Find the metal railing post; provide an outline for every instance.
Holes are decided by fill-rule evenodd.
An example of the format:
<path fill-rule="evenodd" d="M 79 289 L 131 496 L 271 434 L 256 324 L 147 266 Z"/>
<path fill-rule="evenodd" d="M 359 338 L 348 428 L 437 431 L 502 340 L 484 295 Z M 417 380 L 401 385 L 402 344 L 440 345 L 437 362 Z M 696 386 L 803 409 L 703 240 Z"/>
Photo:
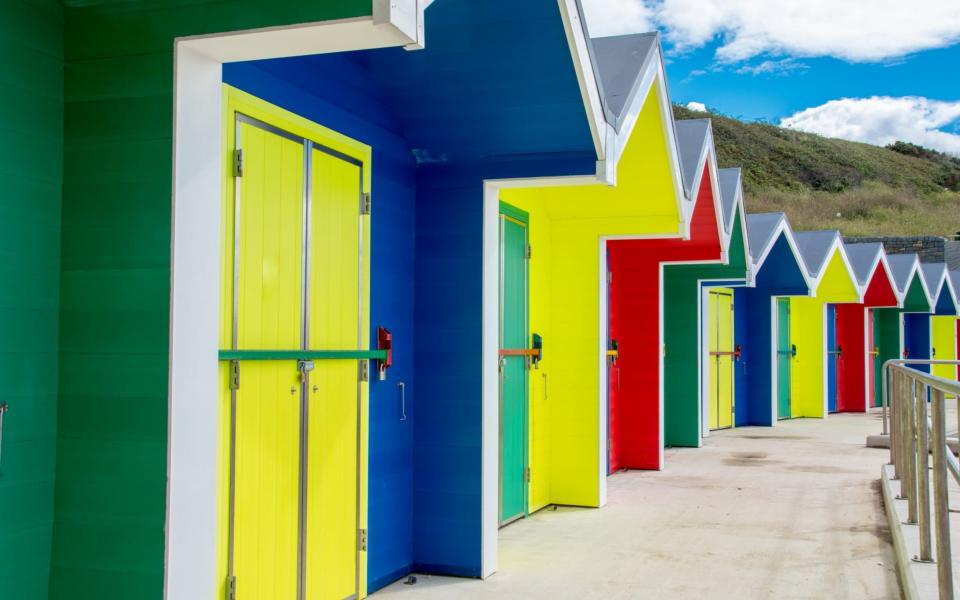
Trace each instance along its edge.
<path fill-rule="evenodd" d="M 892 375 L 893 372 L 889 364 L 885 363 L 881 367 L 881 395 L 882 417 L 882 434 L 887 436 L 889 431 L 888 426 L 888 407 L 889 403 L 888 396 L 889 391 L 888 380 Z"/>
<path fill-rule="evenodd" d="M 918 560 L 922 562 L 932 562 L 932 554 L 931 533 L 929 457 L 930 440 L 927 414 L 928 414 L 926 398 L 927 394 L 927 385 L 917 386 L 923 392 L 917 395 L 916 408 L 916 420 L 918 436 L 918 456 L 917 467 L 919 476 L 917 485 L 919 510 L 918 518 L 919 524 L 919 541 L 920 547 Z"/>
<path fill-rule="evenodd" d="M 917 381 L 910 377 L 905 377 L 906 390 L 905 399 L 905 413 L 907 429 L 905 443 L 907 458 L 906 462 L 908 513 L 907 524 L 918 524 L 917 479 L 918 481 L 917 467 L 918 451 L 916 429 L 916 418 L 915 399 L 918 386 Z"/>
<path fill-rule="evenodd" d="M 947 478 L 947 452 L 945 422 L 944 391 L 934 388 L 932 390 L 933 442 L 933 479 L 936 547 L 939 596 L 941 600 L 950 600 L 954 599 L 952 568 L 952 554 L 950 546 L 950 532 Z"/>
<path fill-rule="evenodd" d="M 890 404 L 891 418 L 890 441 L 890 446 L 891 462 L 894 468 L 893 478 L 896 480 L 900 478 L 900 455 L 899 451 L 900 437 L 900 425 L 897 411 L 899 407 L 899 400 L 897 395 L 899 376 L 899 371 L 890 370 L 890 386 L 887 391 Z"/>

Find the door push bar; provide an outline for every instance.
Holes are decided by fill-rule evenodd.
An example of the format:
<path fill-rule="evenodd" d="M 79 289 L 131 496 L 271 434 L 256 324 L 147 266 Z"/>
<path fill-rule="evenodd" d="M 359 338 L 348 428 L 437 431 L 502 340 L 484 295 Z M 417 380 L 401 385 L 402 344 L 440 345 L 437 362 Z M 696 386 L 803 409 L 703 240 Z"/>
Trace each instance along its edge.
<path fill-rule="evenodd" d="M 790 350 L 777 350 L 778 354 L 783 355 L 789 355 L 792 357 L 797 357 L 797 347 L 795 344 L 791 344 Z"/>
<path fill-rule="evenodd" d="M 735 361 L 739 361 L 742 356 L 742 347 L 740 344 L 736 344 L 733 351 L 711 351 L 709 356 L 714 356 L 718 357 L 723 356 L 733 356 Z"/>
<path fill-rule="evenodd" d="M 504 357 L 518 356 L 526 358 L 534 368 L 538 368 L 539 363 L 543 357 L 543 338 L 535 332 L 532 336 L 532 348 L 517 348 L 507 349 L 501 348 L 498 352 L 501 371 L 503 364 Z"/>

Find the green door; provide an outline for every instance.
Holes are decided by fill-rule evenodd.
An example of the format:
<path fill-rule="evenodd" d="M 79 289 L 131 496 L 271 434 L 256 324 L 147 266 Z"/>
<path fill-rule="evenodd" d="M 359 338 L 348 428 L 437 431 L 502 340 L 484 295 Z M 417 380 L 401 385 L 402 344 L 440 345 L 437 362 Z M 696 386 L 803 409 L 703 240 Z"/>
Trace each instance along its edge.
<path fill-rule="evenodd" d="M 499 281 L 500 303 L 500 496 L 500 523 L 504 524 L 527 515 L 527 408 L 528 404 L 527 391 L 527 342 L 528 338 L 527 309 L 527 216 L 520 211 L 506 207 L 500 217 L 500 270 Z"/>
<path fill-rule="evenodd" d="M 791 418 L 791 362 L 793 355 L 790 332 L 790 301 L 786 298 L 777 298 L 776 334 L 777 348 L 777 395 L 778 419 Z"/>

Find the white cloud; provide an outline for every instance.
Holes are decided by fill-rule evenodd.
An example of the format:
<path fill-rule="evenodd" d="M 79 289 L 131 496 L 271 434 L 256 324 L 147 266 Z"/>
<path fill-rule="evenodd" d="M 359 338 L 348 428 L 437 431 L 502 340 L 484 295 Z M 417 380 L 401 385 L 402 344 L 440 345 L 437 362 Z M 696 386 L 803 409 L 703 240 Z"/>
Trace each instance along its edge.
<path fill-rule="evenodd" d="M 780 75 L 784 75 L 792 71 L 808 69 L 807 65 L 790 58 L 777 60 L 766 60 L 754 65 L 745 65 L 736 69 L 737 73 L 742 74 L 759 75 L 763 74 Z"/>
<path fill-rule="evenodd" d="M 947 102 L 918 97 L 875 97 L 866 98 L 845 98 L 831 101 L 819 106 L 803 110 L 781 120 L 781 126 L 820 134 L 825 136 L 882 145 L 901 140 L 960 156 L 960 135 L 940 130 L 960 119 L 960 102 Z"/>
<path fill-rule="evenodd" d="M 724 62 L 736 62 L 767 54 L 801 57 L 832 56 L 852 61 L 880 61 L 927 49 L 941 47 L 960 41 L 960 2 L 953 0 L 584 0 L 589 25 L 592 35 L 647 31 L 657 27 L 665 31 L 665 37 L 680 50 L 700 47 L 718 38 L 722 41 L 716 56 Z"/>
<path fill-rule="evenodd" d="M 583 4 L 588 28 L 591 37 L 599 37 L 653 31 L 657 28 L 653 22 L 653 11 L 641 0 L 584 0 Z"/>
<path fill-rule="evenodd" d="M 686 104 L 685 107 L 693 111 L 702 112 L 707 112 L 707 108 L 705 104 L 699 102 L 691 101 Z"/>

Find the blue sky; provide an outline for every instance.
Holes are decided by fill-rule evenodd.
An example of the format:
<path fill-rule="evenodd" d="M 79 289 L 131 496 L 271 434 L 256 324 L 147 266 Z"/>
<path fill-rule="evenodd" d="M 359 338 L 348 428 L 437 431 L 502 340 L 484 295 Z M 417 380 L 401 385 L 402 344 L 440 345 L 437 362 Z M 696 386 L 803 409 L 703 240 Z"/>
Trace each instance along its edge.
<path fill-rule="evenodd" d="M 700 103 L 717 112 L 748 120 L 762 120 L 816 133 L 882 145 L 899 138 L 960 156 L 960 0 L 583 0 L 591 36 L 612 35 L 655 30 L 661 31 L 666 58 L 667 77 L 672 100 L 681 104 Z"/>
<path fill-rule="evenodd" d="M 960 100 L 960 44 L 913 54 L 906 57 L 873 63 L 854 63 L 834 58 L 792 58 L 789 63 L 794 68 L 771 73 L 738 73 L 739 68 L 759 65 L 769 58 L 757 59 L 734 65 L 718 65 L 713 57 L 720 42 L 716 41 L 699 49 L 681 53 L 671 52 L 669 43 L 665 48 L 667 55 L 667 76 L 672 99 L 677 103 L 700 102 L 722 113 L 751 120 L 759 119 L 777 122 L 781 119 L 804 109 L 823 104 L 833 99 L 878 96 L 916 96 L 944 100 Z"/>

